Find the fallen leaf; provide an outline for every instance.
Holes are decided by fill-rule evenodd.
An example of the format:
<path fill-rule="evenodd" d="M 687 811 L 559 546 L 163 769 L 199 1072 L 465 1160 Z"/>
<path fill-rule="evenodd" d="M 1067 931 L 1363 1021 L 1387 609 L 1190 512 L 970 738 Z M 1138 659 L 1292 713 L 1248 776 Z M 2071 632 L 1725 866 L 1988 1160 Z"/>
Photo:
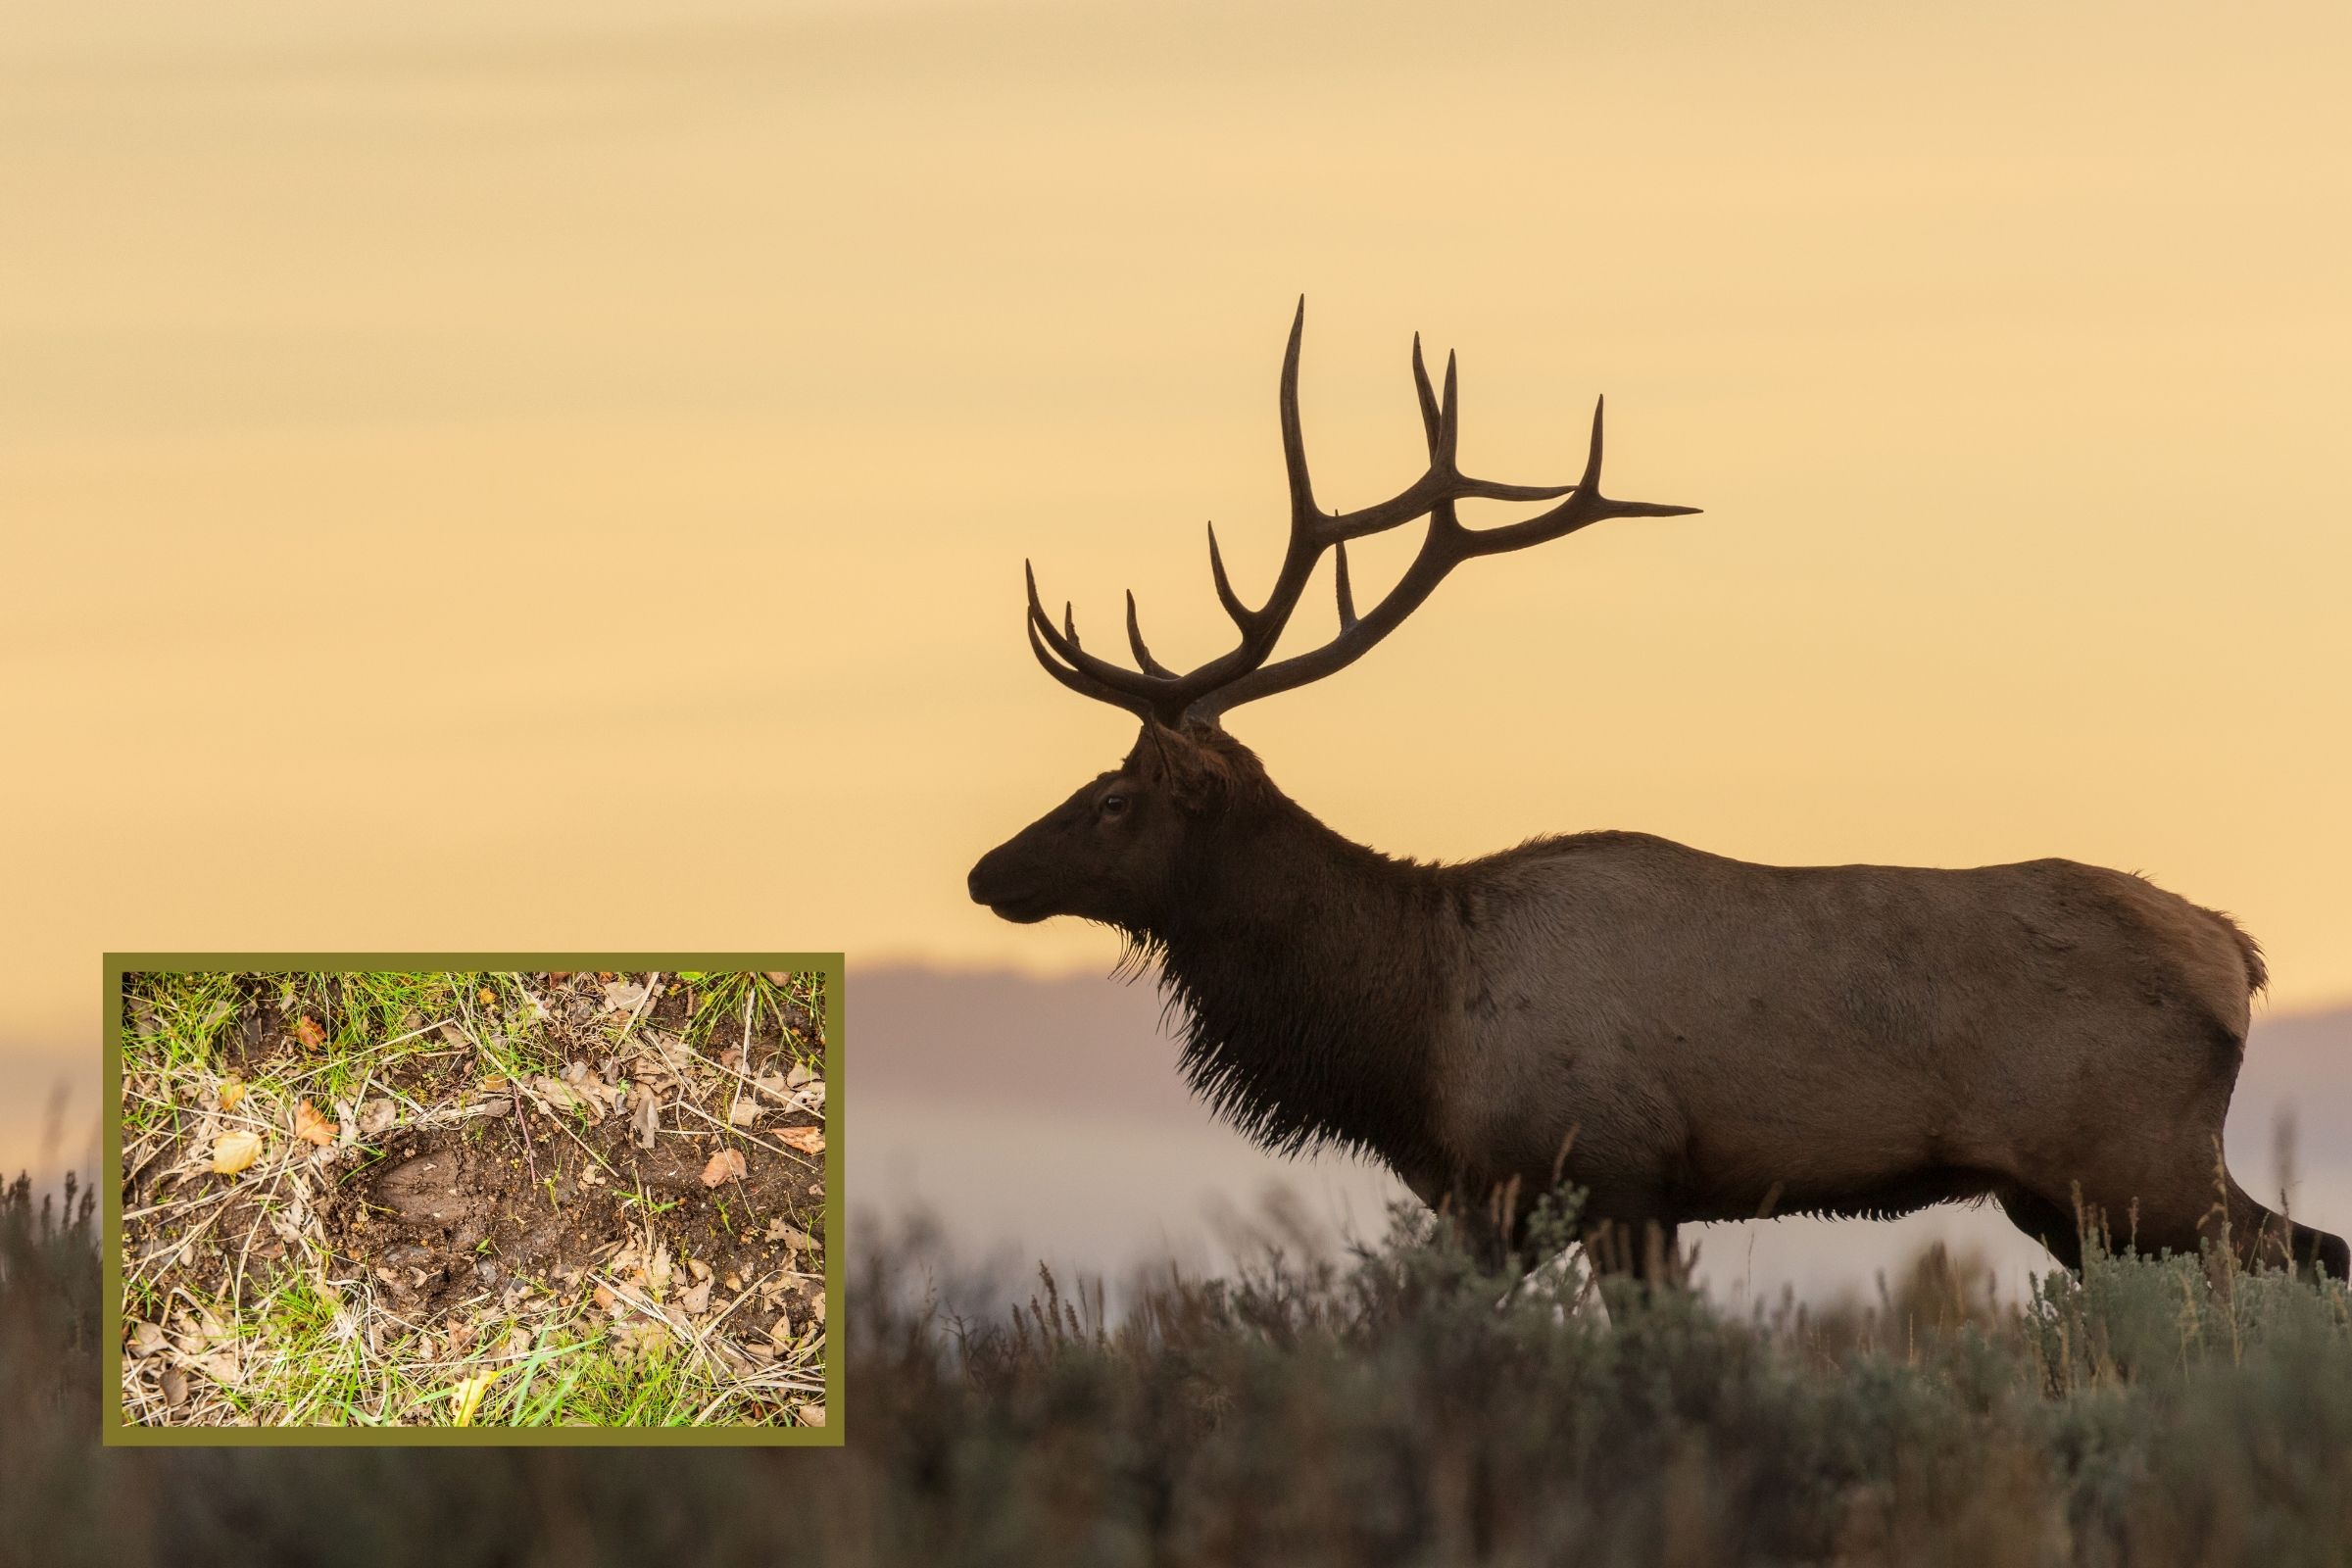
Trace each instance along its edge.
<path fill-rule="evenodd" d="M 392 1126 L 397 1117 L 397 1107 L 390 1099 L 371 1099 L 362 1103 L 358 1108 L 357 1125 L 361 1136 L 372 1137 L 383 1132 Z"/>
<path fill-rule="evenodd" d="M 489 1075 L 480 1079 L 478 1085 L 481 1090 L 488 1093 L 496 1093 L 505 1090 L 508 1086 L 508 1079 L 502 1075 Z"/>
<path fill-rule="evenodd" d="M 456 1409 L 454 1424 L 461 1427 L 469 1427 L 485 1394 L 500 1375 L 500 1369 L 493 1368 L 476 1374 L 462 1381 L 453 1393 Z"/>
<path fill-rule="evenodd" d="M 550 971 L 547 978 L 553 983 L 560 983 L 570 978 L 573 971 Z"/>
<path fill-rule="evenodd" d="M 187 1380 L 184 1371 L 177 1367 L 170 1367 L 163 1372 L 160 1380 L 162 1389 L 169 1405 L 175 1408 L 184 1404 L 187 1398 Z"/>
<path fill-rule="evenodd" d="M 706 1280 L 711 1277 L 711 1270 L 708 1264 L 700 1259 L 690 1259 L 687 1265 L 689 1271 L 693 1278 L 699 1281 Z"/>
<path fill-rule="evenodd" d="M 134 1356 L 145 1357 L 158 1353 L 168 1348 L 168 1341 L 164 1329 L 158 1324 L 141 1320 L 132 1325 L 128 1348 Z"/>
<path fill-rule="evenodd" d="M 805 1426 L 820 1428 L 825 1425 L 826 1413 L 824 1404 L 820 1402 L 808 1402 L 798 1406 L 797 1413 Z"/>
<path fill-rule="evenodd" d="M 324 1043 L 325 1033 L 319 1024 L 306 1014 L 297 1017 L 294 1027 L 295 1036 L 307 1047 L 316 1048 Z"/>
<path fill-rule="evenodd" d="M 820 1244 L 808 1233 L 787 1225 L 780 1219 L 772 1219 L 765 1235 L 765 1240 L 781 1243 L 791 1250 L 797 1251 L 817 1250 Z"/>
<path fill-rule="evenodd" d="M 260 1155 L 264 1141 L 259 1133 L 241 1131 L 223 1134 L 216 1144 L 211 1169 L 214 1174 L 232 1175 L 251 1167 Z"/>
<path fill-rule="evenodd" d="M 747 1173 L 748 1167 L 744 1156 L 740 1151 L 727 1148 L 713 1154 L 701 1172 L 701 1181 L 708 1187 L 714 1188 L 731 1179 L 742 1179 Z"/>
<path fill-rule="evenodd" d="M 617 1298 L 609 1288 L 599 1284 L 592 1294 L 592 1299 L 599 1308 L 609 1310 L 614 1305 Z"/>
<path fill-rule="evenodd" d="M 531 1087 L 552 1104 L 561 1109 L 579 1109 L 593 1121 L 601 1121 L 606 1113 L 602 1097 L 591 1095 L 583 1088 L 564 1083 L 559 1079 L 542 1075 L 533 1080 Z"/>
<path fill-rule="evenodd" d="M 786 1076 L 786 1086 L 791 1089 L 799 1089 L 810 1080 L 811 1074 L 809 1070 L 805 1064 L 795 1063 Z"/>
<path fill-rule="evenodd" d="M 683 1293 L 678 1299 L 678 1305 L 691 1316 L 699 1316 L 707 1312 L 711 1292 L 711 1281 L 706 1277 Z"/>
<path fill-rule="evenodd" d="M 305 1140 L 322 1148 L 331 1146 L 339 1129 L 338 1124 L 325 1118 L 309 1100 L 305 1099 L 298 1103 L 294 1117 L 294 1134 L 297 1139 Z"/>
<path fill-rule="evenodd" d="M 791 978 L 790 972 L 768 971 L 763 971 L 761 976 L 771 983 L 781 987 L 787 985 Z"/>
<path fill-rule="evenodd" d="M 497 999 L 495 991 L 488 987 L 481 987 L 477 993 L 477 1000 L 483 1006 L 492 1006 L 496 1004 Z"/>
<path fill-rule="evenodd" d="M 647 987 L 633 982 L 617 981 L 603 986 L 607 1011 L 634 1011 L 644 1001 L 647 995 Z"/>
<path fill-rule="evenodd" d="M 220 1109 L 224 1113 L 233 1112 L 248 1093 L 248 1086 L 240 1080 L 232 1077 L 224 1080 L 219 1088 Z"/>
<path fill-rule="evenodd" d="M 618 1354 L 654 1358 L 664 1352 L 670 1344 L 670 1334 L 667 1328 L 657 1322 L 641 1320 L 620 1326 L 612 1332 L 612 1341 Z"/>
<path fill-rule="evenodd" d="M 731 1125 L 748 1128 L 756 1123 L 760 1114 L 760 1107 L 756 1102 L 748 1098 L 739 1100 L 730 1109 L 728 1119 Z"/>
<path fill-rule="evenodd" d="M 790 1148 L 806 1153 L 814 1154 L 823 1152 L 826 1147 L 825 1137 L 821 1128 L 813 1127 L 779 1128 L 776 1133 L 778 1140 Z"/>

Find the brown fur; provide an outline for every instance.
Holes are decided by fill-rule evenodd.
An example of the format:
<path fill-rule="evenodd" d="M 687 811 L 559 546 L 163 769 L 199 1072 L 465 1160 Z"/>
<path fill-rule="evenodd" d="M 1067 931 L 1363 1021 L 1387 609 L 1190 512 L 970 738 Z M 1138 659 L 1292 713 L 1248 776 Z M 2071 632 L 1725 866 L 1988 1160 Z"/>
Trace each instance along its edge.
<path fill-rule="evenodd" d="M 1111 924 L 1160 963 L 1162 983 L 1184 1021 L 1183 1066 L 1198 1092 L 1245 1132 L 1279 1152 L 1340 1144 L 1383 1158 L 1427 1201 L 1478 1218 L 1497 1191 L 1545 1192 L 1557 1173 L 1585 1191 L 1594 1255 L 1641 1270 L 1671 1254 L 1676 1224 L 1786 1211 L 1890 1216 L 1942 1200 L 1987 1197 L 2072 1265 L 2079 1201 L 2139 1250 L 2194 1251 L 2226 1222 L 2241 1255 L 2269 1249 L 2342 1277 L 2352 1259 L 2341 1240 L 2274 1216 L 2217 1171 L 2220 1137 L 2263 966 L 2258 948 L 2230 921 L 2129 874 L 2053 859 L 1965 870 L 1749 865 L 1633 832 L 1550 837 L 1457 866 L 1392 858 L 1341 838 L 1281 793 L 1250 751 L 1215 727 L 1147 724 L 1127 760 L 974 866 L 971 895 L 1014 920 L 1071 913 Z"/>

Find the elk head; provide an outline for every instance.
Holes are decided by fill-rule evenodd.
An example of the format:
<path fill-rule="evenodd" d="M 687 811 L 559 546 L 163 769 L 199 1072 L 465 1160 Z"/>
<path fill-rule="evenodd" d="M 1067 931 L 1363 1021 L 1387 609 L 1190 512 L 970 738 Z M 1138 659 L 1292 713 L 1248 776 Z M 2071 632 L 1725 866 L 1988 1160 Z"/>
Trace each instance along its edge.
<path fill-rule="evenodd" d="M 1456 367 L 1449 354 L 1442 393 L 1434 390 L 1415 335 L 1412 368 L 1428 451 L 1426 471 L 1397 495 L 1356 511 L 1327 514 L 1316 503 L 1303 447 L 1297 390 L 1304 300 L 1290 330 L 1280 380 L 1279 410 L 1290 503 L 1290 537 L 1274 585 L 1263 603 L 1252 609 L 1232 588 L 1210 524 L 1208 546 L 1213 588 L 1239 635 L 1232 649 L 1186 672 L 1154 659 L 1143 637 L 1132 591 L 1126 597 L 1126 628 L 1134 668 L 1085 651 L 1068 605 L 1058 628 L 1041 605 L 1033 569 L 1026 564 L 1028 640 L 1043 668 L 1070 690 L 1133 712 L 1144 726 L 1129 757 L 976 863 L 967 880 L 971 897 L 1004 918 L 1025 923 L 1070 913 L 1140 933 L 1153 931 L 1209 831 L 1229 827 L 1237 810 L 1280 800 L 1250 753 L 1222 732 L 1220 718 L 1231 708 L 1330 675 L 1363 656 L 1423 603 L 1450 570 L 1467 560 L 1545 543 L 1608 517 L 1684 515 L 1699 509 L 1615 500 L 1601 495 L 1602 405 L 1596 401 L 1585 472 L 1574 485 L 1517 485 L 1470 477 L 1459 470 Z M 1428 525 L 1416 557 L 1385 597 L 1359 615 L 1352 594 L 1346 544 L 1426 517 Z M 1273 652 L 1324 553 L 1333 555 L 1339 631 L 1322 646 L 1276 661 Z M 1533 517 L 1478 530 L 1461 524 L 1456 508 L 1463 499 L 1559 502 Z"/>

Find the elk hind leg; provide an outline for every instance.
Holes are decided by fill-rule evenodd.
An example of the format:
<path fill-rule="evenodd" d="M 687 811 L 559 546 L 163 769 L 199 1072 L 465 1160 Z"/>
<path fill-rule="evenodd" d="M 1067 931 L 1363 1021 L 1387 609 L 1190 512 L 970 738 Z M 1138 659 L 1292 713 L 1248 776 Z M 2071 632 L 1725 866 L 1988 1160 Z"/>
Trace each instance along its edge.
<path fill-rule="evenodd" d="M 2316 1278 L 2352 1279 L 2352 1250 L 2341 1237 L 2297 1223 L 2256 1201 L 2231 1179 L 2226 1176 L 2231 1249 L 2242 1263 L 2292 1268 L 2295 1272 Z"/>

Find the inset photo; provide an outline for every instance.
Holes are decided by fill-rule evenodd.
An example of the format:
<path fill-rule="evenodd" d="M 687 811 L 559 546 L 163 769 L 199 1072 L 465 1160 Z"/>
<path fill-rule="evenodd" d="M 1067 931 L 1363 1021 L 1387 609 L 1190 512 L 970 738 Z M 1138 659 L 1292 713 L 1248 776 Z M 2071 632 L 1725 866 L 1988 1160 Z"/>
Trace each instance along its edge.
<path fill-rule="evenodd" d="M 116 956 L 109 959 L 112 1093 L 109 1291 L 117 1315 L 110 1441 L 560 1441 L 839 1442 L 842 1412 L 827 1322 L 838 1314 L 840 956 L 329 958 Z"/>

